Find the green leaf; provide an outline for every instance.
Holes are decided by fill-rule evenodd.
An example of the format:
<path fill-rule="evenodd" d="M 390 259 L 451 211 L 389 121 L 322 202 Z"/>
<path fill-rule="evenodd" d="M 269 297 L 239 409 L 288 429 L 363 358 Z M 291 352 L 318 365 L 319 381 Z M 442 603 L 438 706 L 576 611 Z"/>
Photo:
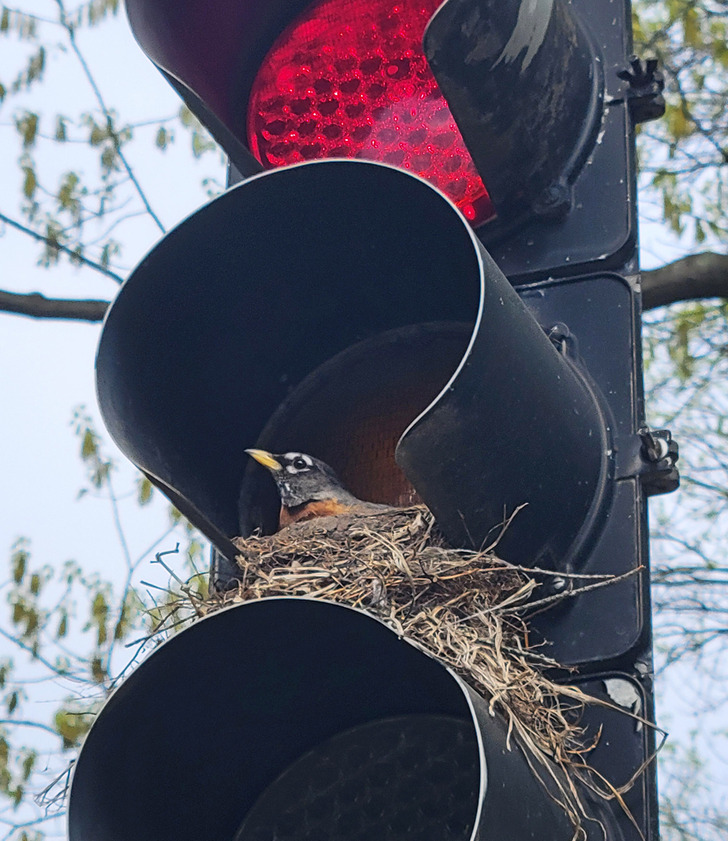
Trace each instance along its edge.
<path fill-rule="evenodd" d="M 95 487 L 99 488 L 103 486 L 109 476 L 111 469 L 111 462 L 101 462 L 91 475 L 91 480 Z"/>
<path fill-rule="evenodd" d="M 20 601 L 15 601 L 12 606 L 11 622 L 15 625 L 19 625 L 24 619 L 26 614 L 26 610 L 24 604 Z"/>
<path fill-rule="evenodd" d="M 60 142 L 65 142 L 67 139 L 66 122 L 66 118 L 59 115 L 57 118 L 56 124 L 55 139 Z"/>
<path fill-rule="evenodd" d="M 13 802 L 14 807 L 17 808 L 21 802 L 23 798 L 24 790 L 22 786 L 18 785 L 11 791 L 9 793 Z"/>
<path fill-rule="evenodd" d="M 30 585 L 30 591 L 32 595 L 38 595 L 40 591 L 41 585 L 41 579 L 39 574 L 35 573 L 31 576 Z"/>
<path fill-rule="evenodd" d="M 22 764 L 22 777 L 24 781 L 28 781 L 34 767 L 37 755 L 34 751 L 30 751 L 25 757 Z"/>
<path fill-rule="evenodd" d="M 59 200 L 62 207 L 66 208 L 72 205 L 74 201 L 74 194 L 79 182 L 79 177 L 75 172 L 70 172 L 66 174 L 59 192 Z"/>
<path fill-rule="evenodd" d="M 94 598 L 91 608 L 91 612 L 93 624 L 97 626 L 97 643 L 100 647 L 106 642 L 108 637 L 106 624 L 110 609 L 107 601 L 104 595 L 99 591 Z"/>
<path fill-rule="evenodd" d="M 694 6 L 686 10 L 683 20 L 683 30 L 685 43 L 694 47 L 701 47 L 703 42 L 697 10 Z"/>
<path fill-rule="evenodd" d="M 142 476 L 138 481 L 138 502 L 141 507 L 147 504 L 151 501 L 153 494 L 153 486 L 148 477 Z"/>
<path fill-rule="evenodd" d="M 62 610 L 61 616 L 57 630 L 57 637 L 62 638 L 66 636 L 68 629 L 68 614 L 66 610 Z"/>
<path fill-rule="evenodd" d="M 12 574 L 13 580 L 15 584 L 20 584 L 24 577 L 26 571 L 28 558 L 29 556 L 27 550 L 20 548 L 15 551 L 11 557 Z"/>
<path fill-rule="evenodd" d="M 25 616 L 26 622 L 26 627 L 23 634 L 26 637 L 32 637 L 38 629 L 40 624 L 40 617 L 38 611 L 33 608 L 26 608 Z"/>
<path fill-rule="evenodd" d="M 184 127 L 188 128 L 194 126 L 199 125 L 199 122 L 193 113 L 186 105 L 182 105 L 179 112 L 179 118 Z"/>
<path fill-rule="evenodd" d="M 201 573 L 191 577 L 188 583 L 191 588 L 193 587 L 197 589 L 199 598 L 206 599 L 209 593 L 209 576 L 205 573 Z"/>
<path fill-rule="evenodd" d="M 87 428 L 85 431 L 82 439 L 81 454 L 82 459 L 87 460 L 98 455 L 98 446 L 97 437 L 91 429 Z"/>
<path fill-rule="evenodd" d="M 203 547 L 199 540 L 193 539 L 188 543 L 187 553 L 189 560 L 194 563 L 195 561 L 200 559 L 202 555 Z"/>
<path fill-rule="evenodd" d="M 21 136 L 23 143 L 23 147 L 27 149 L 34 145 L 38 131 L 39 119 L 38 115 L 32 112 L 26 112 L 20 117 L 16 118 L 16 127 Z"/>
<path fill-rule="evenodd" d="M 112 256 L 117 256 L 121 250 L 119 243 L 111 239 L 108 243 L 104 244 L 101 252 L 100 261 L 101 265 L 105 267 L 109 267 Z"/>
<path fill-rule="evenodd" d="M 92 617 L 98 621 L 105 621 L 109 611 L 109 607 L 104 595 L 100 592 L 98 592 L 95 597 L 92 603 Z"/>
<path fill-rule="evenodd" d="M 102 661 L 100 657 L 94 657 L 91 666 L 91 671 L 92 679 L 97 683 L 103 683 L 107 676 L 106 670 L 104 669 Z"/>
<path fill-rule="evenodd" d="M 679 140 L 689 136 L 693 133 L 695 128 L 693 123 L 689 118 L 682 106 L 672 106 L 668 104 L 664 118 L 669 131 L 673 138 Z"/>
<path fill-rule="evenodd" d="M 79 190 L 80 177 L 74 172 L 67 172 L 63 178 L 57 196 L 60 211 L 67 211 L 76 223 L 79 223 L 81 215 L 81 203 L 80 196 L 84 194 L 85 190 Z"/>
<path fill-rule="evenodd" d="M 89 25 L 93 26 L 104 20 L 109 14 L 116 15 L 118 8 L 118 0 L 91 0 L 86 9 L 86 19 Z"/>
<path fill-rule="evenodd" d="M 79 713 L 67 710 L 61 710 L 56 713 L 54 721 L 56 731 L 62 738 L 64 748 L 70 748 L 78 746 L 80 739 L 87 732 L 93 720 L 92 714 L 88 713 Z"/>
<path fill-rule="evenodd" d="M 118 154 L 116 148 L 110 145 L 105 147 L 101 155 L 101 162 L 103 169 L 109 172 L 116 168 Z"/>
<path fill-rule="evenodd" d="M 100 146 L 107 138 L 107 133 L 105 129 L 94 122 L 91 125 L 91 130 L 89 136 L 89 143 L 93 146 Z"/>
<path fill-rule="evenodd" d="M 194 131 L 192 138 L 192 150 L 194 157 L 198 158 L 207 152 L 215 148 L 215 144 L 205 135 L 200 132 Z"/>
<path fill-rule="evenodd" d="M 33 166 L 26 165 L 21 167 L 24 173 L 23 192 L 24 196 L 32 201 L 37 188 L 37 180 Z"/>
<path fill-rule="evenodd" d="M 641 20 L 637 11 L 633 5 L 631 13 L 633 33 L 633 36 L 635 43 L 642 43 L 645 39 L 645 34 L 642 28 Z"/>
<path fill-rule="evenodd" d="M 166 149 L 170 139 L 170 136 L 168 132 L 165 127 L 160 127 L 157 132 L 155 139 L 156 146 L 162 150 Z"/>
<path fill-rule="evenodd" d="M 14 690 L 10 695 L 7 702 L 7 707 L 8 713 L 10 716 L 14 712 L 17 707 L 19 698 L 18 697 L 18 692 Z"/>
<path fill-rule="evenodd" d="M 28 87 L 33 82 L 40 79 L 42 77 L 45 67 L 45 48 L 41 46 L 36 54 L 30 60 L 25 76 L 25 87 Z"/>

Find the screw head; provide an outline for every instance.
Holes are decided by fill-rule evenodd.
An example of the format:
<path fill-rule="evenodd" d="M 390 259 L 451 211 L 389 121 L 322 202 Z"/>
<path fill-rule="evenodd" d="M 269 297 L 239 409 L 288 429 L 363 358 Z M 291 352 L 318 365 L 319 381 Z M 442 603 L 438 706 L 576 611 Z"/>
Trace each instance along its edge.
<path fill-rule="evenodd" d="M 553 183 L 543 190 L 539 197 L 533 202 L 533 211 L 537 214 L 543 216 L 557 218 L 563 217 L 570 211 L 572 204 L 572 195 L 570 186 L 566 182 L 558 181 Z"/>

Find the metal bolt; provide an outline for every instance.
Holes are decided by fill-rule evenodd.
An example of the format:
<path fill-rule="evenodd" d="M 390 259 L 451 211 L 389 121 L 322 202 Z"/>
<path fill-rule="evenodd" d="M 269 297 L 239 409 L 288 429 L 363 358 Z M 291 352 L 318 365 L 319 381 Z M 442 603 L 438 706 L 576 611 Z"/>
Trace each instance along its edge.
<path fill-rule="evenodd" d="M 568 184 L 563 181 L 558 181 L 551 184 L 543 190 L 539 197 L 535 199 L 533 206 L 533 210 L 536 214 L 553 218 L 559 218 L 567 214 L 571 208 L 572 202 L 571 190 Z"/>
<path fill-rule="evenodd" d="M 561 354 L 566 354 L 569 343 L 573 338 L 569 328 L 565 323 L 557 322 L 550 327 L 547 331 L 547 336 L 552 343 Z"/>

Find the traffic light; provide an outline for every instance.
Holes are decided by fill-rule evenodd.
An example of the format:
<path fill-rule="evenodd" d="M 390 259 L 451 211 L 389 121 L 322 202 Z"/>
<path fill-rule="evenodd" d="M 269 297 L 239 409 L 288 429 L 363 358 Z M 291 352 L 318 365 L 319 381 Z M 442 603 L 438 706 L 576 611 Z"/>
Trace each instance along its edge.
<path fill-rule="evenodd" d="M 659 88 L 651 77 L 634 75 L 624 84 L 631 44 L 629 0 L 462 0 L 403 2 L 384 0 L 281 0 L 206 3 L 202 0 L 186 0 L 183 8 L 173 0 L 129 0 L 127 9 L 133 32 L 141 46 L 227 151 L 236 177 L 246 178 L 264 169 L 329 157 L 363 158 L 399 166 L 432 181 L 457 204 L 510 280 L 539 277 L 548 272 L 576 275 L 585 267 L 620 268 L 633 256 L 636 230 L 630 112 L 643 114 L 659 99 Z"/>
<path fill-rule="evenodd" d="M 506 560 L 545 570 L 541 592 L 561 598 L 557 608 L 532 618 L 533 633 L 571 673 L 565 678 L 607 703 L 586 713 L 587 732 L 602 734 L 589 762 L 615 785 L 638 781 L 609 807 L 590 800 L 586 838 L 657 839 L 652 729 L 651 649 L 645 496 L 675 488 L 677 450 L 667 431 L 650 431 L 643 420 L 632 130 L 636 119 L 659 110 L 659 77 L 637 62 L 628 70 L 629 4 L 590 0 L 499 0 L 267 2 L 127 0 L 129 19 L 138 41 L 228 152 L 234 186 L 180 224 L 157 245 L 127 280 L 106 319 L 97 357 L 98 395 L 106 425 L 121 448 L 211 541 L 216 551 L 214 578 L 220 588 L 235 575 L 233 536 L 275 530 L 278 503 L 272 483 L 246 459 L 246 447 L 309 452 L 331 464 L 357 496 L 398 505 L 424 499 L 453 545 L 478 549 L 500 533 L 498 551 Z M 353 786 L 368 786 L 373 757 L 349 775 L 345 757 L 370 744 L 407 743 L 431 757 L 445 741 L 460 746 L 446 754 L 458 780 L 424 837 L 571 837 L 547 790 L 534 791 L 524 755 L 502 752 L 503 726 L 482 713 L 481 701 L 442 666 L 356 611 L 288 599 L 240 606 L 196 624 L 151 656 L 113 697 L 90 732 L 75 774 L 69 820 L 72 841 L 102 838 L 273 837 L 272 816 L 323 763 L 340 768 L 330 797 L 340 803 Z M 387 779 L 403 785 L 362 837 L 420 838 L 397 823 L 411 801 L 419 817 L 440 783 L 406 767 L 395 750 L 385 762 Z M 210 711 L 199 745 L 179 741 L 186 720 Z M 618 579 L 564 599 L 575 576 Z M 341 837 L 333 816 L 310 837 Z M 192 814 L 195 793 L 209 807 L 203 827 Z M 129 756 L 146 758 L 127 776 Z M 305 838 L 299 823 L 286 837 Z"/>

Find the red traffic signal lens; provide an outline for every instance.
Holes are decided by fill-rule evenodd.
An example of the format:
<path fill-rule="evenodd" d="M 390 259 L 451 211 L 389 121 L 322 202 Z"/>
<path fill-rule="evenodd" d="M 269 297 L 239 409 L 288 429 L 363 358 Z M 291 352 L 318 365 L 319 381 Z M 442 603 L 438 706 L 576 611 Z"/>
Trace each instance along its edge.
<path fill-rule="evenodd" d="M 494 208 L 450 111 L 427 64 L 422 47 L 423 30 L 442 0 L 323 0 L 307 8 L 277 39 L 264 61 L 252 87 L 248 110 L 248 138 L 251 151 L 266 168 L 285 166 L 304 161 L 330 157 L 359 158 L 391 164 L 418 174 L 442 190 L 459 208 L 474 227 L 496 216 Z"/>

